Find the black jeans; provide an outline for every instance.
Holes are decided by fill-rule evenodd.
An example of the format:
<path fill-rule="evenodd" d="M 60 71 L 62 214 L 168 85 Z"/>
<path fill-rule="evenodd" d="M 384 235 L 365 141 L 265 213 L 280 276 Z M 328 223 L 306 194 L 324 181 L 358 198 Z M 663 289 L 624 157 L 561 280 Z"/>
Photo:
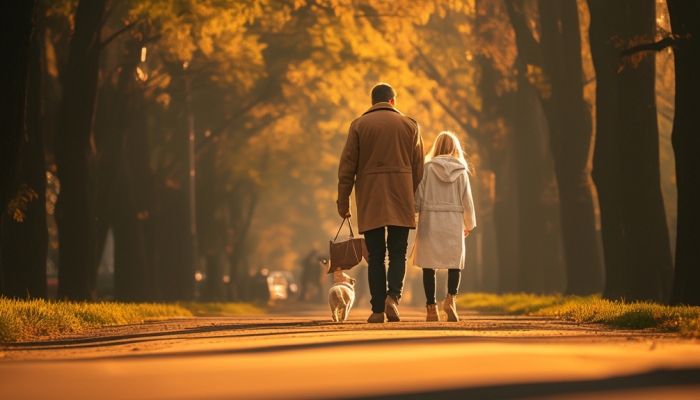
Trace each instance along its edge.
<path fill-rule="evenodd" d="M 387 295 L 391 296 L 397 303 L 401 297 L 406 269 L 406 257 L 409 228 L 405 227 L 389 226 L 374 229 L 364 232 L 365 241 L 369 255 L 368 266 L 368 279 L 370 288 L 372 311 L 376 313 L 384 312 L 384 306 Z M 389 261 L 388 274 L 385 268 L 385 259 L 388 248 Z M 385 242 L 385 231 L 387 232 Z"/>
<path fill-rule="evenodd" d="M 436 271 L 432 269 L 423 269 L 423 283 L 426 296 L 426 305 L 436 304 Z M 457 295 L 461 277 L 461 270 L 457 269 L 448 269 L 448 294 Z"/>

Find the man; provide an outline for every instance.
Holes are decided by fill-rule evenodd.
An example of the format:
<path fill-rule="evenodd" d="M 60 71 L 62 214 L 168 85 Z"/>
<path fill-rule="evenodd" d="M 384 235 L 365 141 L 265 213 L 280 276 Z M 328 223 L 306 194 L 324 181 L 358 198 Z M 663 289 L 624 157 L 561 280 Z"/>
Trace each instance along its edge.
<path fill-rule="evenodd" d="M 356 192 L 359 230 L 364 236 L 369 255 L 368 272 L 372 310 L 368 323 L 383 323 L 386 319 L 391 322 L 400 320 L 397 306 L 401 297 L 406 268 L 407 241 L 409 229 L 415 229 L 414 193 L 422 178 L 424 162 L 423 143 L 418 123 L 395 109 L 396 93 L 392 87 L 385 83 L 379 83 L 371 91 L 372 107 L 351 124 L 346 144 L 341 156 L 338 175 L 338 211 L 341 217 L 350 218 L 350 196 L 354 185 Z M 387 249 L 389 256 L 388 274 L 384 266 Z"/>

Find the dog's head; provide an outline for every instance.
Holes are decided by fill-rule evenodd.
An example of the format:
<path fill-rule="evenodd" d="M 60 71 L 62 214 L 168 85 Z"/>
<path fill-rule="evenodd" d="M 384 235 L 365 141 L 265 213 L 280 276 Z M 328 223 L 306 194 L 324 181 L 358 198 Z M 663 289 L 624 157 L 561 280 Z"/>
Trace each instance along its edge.
<path fill-rule="evenodd" d="M 334 272 L 334 283 L 348 283 L 352 286 L 354 287 L 356 280 L 339 270 Z"/>
<path fill-rule="evenodd" d="M 348 283 L 352 286 L 354 287 L 356 280 L 353 278 L 344 273 L 343 274 L 343 282 Z"/>

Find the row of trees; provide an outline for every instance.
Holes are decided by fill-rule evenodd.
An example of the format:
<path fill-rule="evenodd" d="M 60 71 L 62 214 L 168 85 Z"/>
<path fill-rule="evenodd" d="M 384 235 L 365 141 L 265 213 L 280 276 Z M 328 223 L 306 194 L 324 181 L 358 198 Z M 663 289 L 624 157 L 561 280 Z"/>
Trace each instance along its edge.
<path fill-rule="evenodd" d="M 217 300 L 242 298 L 250 272 L 261 267 L 290 268 L 312 242 L 324 243 L 335 226 L 335 170 L 349 122 L 368 107 L 368 88 L 381 79 L 399 88 L 398 107 L 419 120 L 428 143 L 441 129 L 452 129 L 463 137 L 478 171 L 473 182 L 480 219 L 478 247 L 481 290 L 545 292 L 559 291 L 583 295 L 603 291 L 605 298 L 700 304 L 700 255 L 693 245 L 698 242 L 698 169 L 691 154 L 697 150 L 697 81 L 692 72 L 700 60 L 695 35 L 700 9 L 692 2 L 667 0 L 671 31 L 659 29 L 665 3 L 652 0 L 504 0 L 383 2 L 375 0 L 345 2 L 252 0 L 224 2 L 147 0 L 125 2 L 44 0 L 25 1 L 24 30 L 3 23 L 17 39 L 3 44 L 18 64 L 6 64 L 3 116 L 7 131 L 2 148 L 2 202 L 9 205 L 2 218 L 2 293 L 13 297 L 46 296 L 47 204 L 58 233 L 59 297 L 79 300 L 96 298 L 96 269 L 108 229 L 115 239 L 115 296 L 123 301 L 191 299 L 196 268 L 208 274 L 202 297 Z M 676 94 L 673 139 L 678 189 L 678 219 L 675 275 L 661 186 L 653 52 L 672 45 L 675 52 Z M 60 180 L 60 194 L 46 188 L 47 172 Z"/>

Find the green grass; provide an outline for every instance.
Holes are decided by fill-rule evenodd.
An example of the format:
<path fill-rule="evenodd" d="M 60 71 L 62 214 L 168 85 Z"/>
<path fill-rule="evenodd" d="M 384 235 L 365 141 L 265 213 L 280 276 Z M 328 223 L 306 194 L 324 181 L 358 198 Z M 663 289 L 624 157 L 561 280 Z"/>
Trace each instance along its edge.
<path fill-rule="evenodd" d="M 263 309 L 247 303 L 207 303 L 185 302 L 179 302 L 177 305 L 190 311 L 193 315 L 200 316 L 216 316 L 239 315 L 245 315 L 260 314 L 265 313 Z"/>
<path fill-rule="evenodd" d="M 700 337 L 700 307 L 678 306 L 673 307 L 647 302 L 626 303 L 621 301 L 611 301 L 602 299 L 598 296 L 579 297 L 575 296 L 519 294 L 511 294 L 499 295 L 473 293 L 458 296 L 458 305 L 462 308 L 480 311 L 495 312 L 513 315 L 534 315 L 552 317 L 578 323 L 595 323 L 602 324 L 616 328 L 635 329 L 657 328 L 665 331 L 678 332 L 687 337 Z"/>
<path fill-rule="evenodd" d="M 501 295 L 482 293 L 468 293 L 457 296 L 458 307 L 479 311 L 502 313 L 509 315 L 529 315 L 541 309 L 561 304 L 565 302 L 565 298 L 560 295 L 550 295 L 544 296 L 524 293 L 518 294 L 505 294 Z"/>
<path fill-rule="evenodd" d="M 227 315 L 263 313 L 261 309 L 246 304 L 234 303 L 189 303 L 167 304 L 143 303 L 119 303 L 115 302 L 89 303 L 37 300 L 13 300 L 0 297 L 0 343 L 7 343 L 59 337 L 66 334 L 83 332 L 89 329 L 119 325 L 139 323 L 149 320 L 166 319 L 166 318 L 211 315 Z"/>

